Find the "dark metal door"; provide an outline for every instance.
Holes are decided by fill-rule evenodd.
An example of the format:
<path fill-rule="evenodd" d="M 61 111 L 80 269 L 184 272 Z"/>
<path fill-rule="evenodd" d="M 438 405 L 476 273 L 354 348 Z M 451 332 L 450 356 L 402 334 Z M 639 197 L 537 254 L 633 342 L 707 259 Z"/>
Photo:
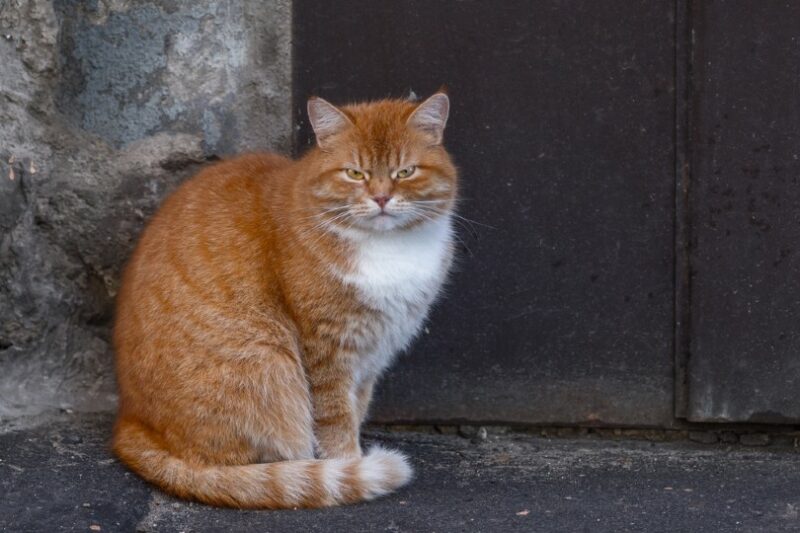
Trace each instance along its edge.
<path fill-rule="evenodd" d="M 688 363 L 688 418 L 698 421 L 793 423 L 800 421 L 800 175 L 800 2 L 697 2 L 691 17 L 695 40 L 692 74 L 689 217 L 691 235 L 690 348 Z"/>
<path fill-rule="evenodd" d="M 407 94 L 410 89 L 424 97 L 447 83 L 454 106 L 445 140 L 461 169 L 463 180 L 463 215 L 492 227 L 466 223 L 460 234 L 464 244 L 452 282 L 422 337 L 381 383 L 374 417 L 381 420 L 437 421 L 448 420 L 669 426 L 673 420 L 674 131 L 675 7 L 672 2 L 629 1 L 555 1 L 409 0 L 399 2 L 294 0 L 295 113 L 300 125 L 296 145 L 300 152 L 312 142 L 305 115 L 305 99 L 313 94 L 338 102 Z"/>

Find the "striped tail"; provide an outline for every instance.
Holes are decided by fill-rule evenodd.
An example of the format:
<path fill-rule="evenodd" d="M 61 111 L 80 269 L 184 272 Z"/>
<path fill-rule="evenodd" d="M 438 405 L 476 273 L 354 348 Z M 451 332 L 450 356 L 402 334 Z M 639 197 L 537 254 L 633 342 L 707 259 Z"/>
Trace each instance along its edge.
<path fill-rule="evenodd" d="M 235 466 L 212 466 L 196 465 L 171 455 L 148 430 L 134 423 L 120 421 L 115 429 L 113 449 L 123 462 L 145 479 L 174 495 L 212 505 L 239 508 L 279 509 L 284 508 L 314 508 L 359 502 L 385 495 L 406 484 L 412 476 L 412 471 L 403 453 L 374 447 L 363 457 L 346 459 L 302 460 Z"/>

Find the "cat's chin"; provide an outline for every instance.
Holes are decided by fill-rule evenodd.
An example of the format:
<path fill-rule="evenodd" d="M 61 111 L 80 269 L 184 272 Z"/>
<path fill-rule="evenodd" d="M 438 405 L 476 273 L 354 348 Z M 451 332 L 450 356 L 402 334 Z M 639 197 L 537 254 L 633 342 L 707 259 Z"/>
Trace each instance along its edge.
<path fill-rule="evenodd" d="M 379 232 L 385 232 L 394 230 L 404 226 L 405 217 L 383 213 L 382 213 L 370 218 L 365 225 L 369 227 L 371 230 Z"/>
<path fill-rule="evenodd" d="M 412 218 L 402 214 L 385 214 L 385 213 L 362 218 L 354 224 L 350 225 L 347 229 L 337 228 L 337 233 L 347 237 L 362 237 L 371 234 L 385 234 L 393 232 L 402 231 L 418 225 L 419 221 L 416 221 Z"/>

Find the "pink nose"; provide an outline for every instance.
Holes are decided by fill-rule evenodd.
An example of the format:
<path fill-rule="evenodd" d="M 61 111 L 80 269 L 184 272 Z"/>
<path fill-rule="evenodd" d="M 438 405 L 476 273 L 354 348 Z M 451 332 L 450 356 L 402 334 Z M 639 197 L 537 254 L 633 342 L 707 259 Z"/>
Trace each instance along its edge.
<path fill-rule="evenodd" d="M 386 195 L 381 195 L 373 197 L 373 200 L 379 205 L 381 209 L 384 209 L 385 205 L 390 201 L 391 197 Z"/>

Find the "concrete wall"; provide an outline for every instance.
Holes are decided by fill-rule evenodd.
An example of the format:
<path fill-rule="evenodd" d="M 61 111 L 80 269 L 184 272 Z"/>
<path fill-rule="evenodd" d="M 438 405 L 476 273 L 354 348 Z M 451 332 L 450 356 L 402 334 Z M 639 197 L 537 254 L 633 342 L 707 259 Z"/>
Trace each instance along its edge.
<path fill-rule="evenodd" d="M 205 161 L 230 153 L 254 149 L 289 151 L 291 132 L 290 107 L 290 0 L 241 1 L 177 0 L 0 0 L 0 419 L 54 408 L 106 409 L 114 405 L 114 390 L 109 336 L 112 306 L 120 271 L 142 227 L 164 196 Z"/>

